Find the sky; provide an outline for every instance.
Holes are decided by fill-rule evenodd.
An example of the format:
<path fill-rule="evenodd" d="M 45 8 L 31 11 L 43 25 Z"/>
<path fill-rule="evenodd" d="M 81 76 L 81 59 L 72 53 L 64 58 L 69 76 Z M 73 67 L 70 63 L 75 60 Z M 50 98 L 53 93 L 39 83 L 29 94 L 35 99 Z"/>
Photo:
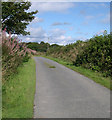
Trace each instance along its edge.
<path fill-rule="evenodd" d="M 35 16 L 35 19 L 28 25 L 27 30 L 28 31 L 30 32 L 30 35 L 24 36 L 19 36 L 20 39 L 25 42 L 40 42 L 42 41 L 47 42 L 51 44 L 54 44 L 65 45 L 76 42 L 77 40 L 81 40 L 84 41 L 94 36 L 95 35 L 99 35 L 103 34 L 104 30 L 107 30 L 108 34 L 110 31 L 110 3 L 108 2 L 32 2 L 31 1 L 32 5 L 29 10 L 29 11 L 33 11 L 38 10 L 38 12 Z"/>

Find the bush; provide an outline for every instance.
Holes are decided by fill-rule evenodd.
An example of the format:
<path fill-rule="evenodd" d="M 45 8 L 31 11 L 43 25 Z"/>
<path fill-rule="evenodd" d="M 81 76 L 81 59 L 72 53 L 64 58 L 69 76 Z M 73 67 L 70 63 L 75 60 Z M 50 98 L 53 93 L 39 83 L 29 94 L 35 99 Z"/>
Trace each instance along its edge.
<path fill-rule="evenodd" d="M 30 57 L 29 52 L 30 54 L 29 48 L 28 50 L 25 44 L 25 43 L 20 42 L 17 37 L 13 38 L 12 39 L 10 32 L 8 38 L 6 35 L 5 29 L 2 33 L 2 79 L 4 83 L 12 73 L 13 74 L 17 72 L 17 67 L 21 65 L 22 65 L 23 62 L 27 62 Z"/>
<path fill-rule="evenodd" d="M 81 66 L 85 68 L 90 69 L 96 72 L 102 72 L 105 77 L 110 76 L 112 76 L 112 54 L 111 56 L 112 48 L 112 34 L 107 34 L 105 30 L 105 33 L 102 35 L 98 36 L 98 35 L 93 37 L 93 38 L 87 40 L 86 42 L 78 40 L 76 43 L 74 43 L 64 46 L 50 46 L 50 47 L 46 54 L 47 55 L 57 58 L 60 58 L 69 62 L 76 66 Z"/>
<path fill-rule="evenodd" d="M 22 61 L 24 62 L 28 62 L 28 61 L 30 57 L 27 53 L 25 56 L 24 56 Z"/>
<path fill-rule="evenodd" d="M 98 71 L 104 73 L 104 76 L 112 76 L 112 58 L 111 54 L 112 48 L 111 49 L 112 43 L 112 35 L 108 34 L 104 34 L 106 35 L 96 36 L 88 41 L 87 44 L 87 45 L 82 52 L 80 52 L 77 56 L 77 58 L 75 62 L 74 60 L 74 65 L 78 66 L 82 66 L 86 68 L 93 69 L 91 70 Z"/>

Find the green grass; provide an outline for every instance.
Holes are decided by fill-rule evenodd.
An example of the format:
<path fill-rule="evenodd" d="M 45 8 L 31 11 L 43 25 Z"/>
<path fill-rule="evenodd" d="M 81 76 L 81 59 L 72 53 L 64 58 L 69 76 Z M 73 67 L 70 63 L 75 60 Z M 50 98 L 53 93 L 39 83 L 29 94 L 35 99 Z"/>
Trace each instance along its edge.
<path fill-rule="evenodd" d="M 57 68 L 54 66 L 49 66 L 49 68 Z"/>
<path fill-rule="evenodd" d="M 3 95 L 2 102 L 3 110 L 2 117 L 5 118 L 32 118 L 33 116 L 33 112 L 34 98 L 35 92 L 36 76 L 35 63 L 34 59 L 30 59 L 28 62 L 24 63 L 24 65 L 18 68 L 18 74 L 11 76 L 9 80 L 3 85 L 3 90 L 2 97 Z"/>
<path fill-rule="evenodd" d="M 98 83 L 112 90 L 112 86 L 110 87 L 110 83 L 111 81 L 111 86 L 112 84 L 112 79 L 109 77 L 103 77 L 102 73 L 92 71 L 92 70 L 81 67 L 77 67 L 75 66 L 71 63 L 61 59 L 57 58 L 55 58 L 47 56 L 42 56 L 47 58 L 53 60 L 69 68 L 85 76 L 91 79 L 97 83 Z"/>
<path fill-rule="evenodd" d="M 51 68 L 55 68 L 57 67 L 53 66 L 46 62 L 43 63 L 46 65 L 47 65 L 47 67 Z"/>

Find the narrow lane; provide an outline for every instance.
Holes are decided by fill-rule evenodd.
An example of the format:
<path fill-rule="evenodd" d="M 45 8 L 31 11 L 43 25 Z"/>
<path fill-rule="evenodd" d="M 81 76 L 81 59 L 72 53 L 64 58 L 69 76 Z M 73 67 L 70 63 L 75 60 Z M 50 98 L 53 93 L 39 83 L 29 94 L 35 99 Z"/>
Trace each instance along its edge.
<path fill-rule="evenodd" d="M 58 63 L 48 59 L 41 57 L 35 57 L 36 65 L 36 74 L 37 78 L 36 83 L 36 89 L 34 105 L 34 118 L 109 118 L 110 116 L 110 91 L 106 88 L 100 85 L 78 73 L 73 71 L 74 70 L 69 69 L 62 65 L 58 64 Z"/>

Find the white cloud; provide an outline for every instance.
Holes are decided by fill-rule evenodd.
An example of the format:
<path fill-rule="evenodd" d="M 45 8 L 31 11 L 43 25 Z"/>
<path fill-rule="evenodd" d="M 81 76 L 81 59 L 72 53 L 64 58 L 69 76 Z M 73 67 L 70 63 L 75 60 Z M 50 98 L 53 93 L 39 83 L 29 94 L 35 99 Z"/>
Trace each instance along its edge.
<path fill-rule="evenodd" d="M 49 35 L 55 37 L 61 36 L 62 35 L 66 33 L 66 31 L 58 28 L 54 29 L 53 29 L 49 31 Z"/>
<path fill-rule="evenodd" d="M 32 28 L 27 29 L 31 32 L 31 35 L 29 36 L 38 37 L 43 37 L 45 34 L 45 32 L 42 27 L 34 28 L 30 27 Z"/>
<path fill-rule="evenodd" d="M 48 42 L 52 44 L 57 43 L 55 44 L 64 45 L 75 42 L 74 38 L 73 38 L 70 36 L 61 35 L 57 37 L 51 37 Z"/>
<path fill-rule="evenodd" d="M 53 29 L 49 31 L 49 38 L 50 38 L 48 42 L 52 44 L 55 43 L 60 45 L 64 45 L 68 43 L 68 40 L 71 40 L 73 38 L 69 36 L 66 37 L 66 35 L 65 37 L 66 31 L 58 28 L 55 29 Z"/>
<path fill-rule="evenodd" d="M 106 8 L 104 7 L 110 7 L 106 4 L 108 3 L 104 3 L 103 4 L 103 0 L 102 1 L 102 2 L 100 2 L 96 1 L 98 2 L 93 1 L 96 3 L 84 3 L 89 7 L 91 7 L 96 9 L 97 8 L 102 7 Z M 108 2 L 108 1 L 107 0 L 107 2 Z"/>
<path fill-rule="evenodd" d="M 31 35 L 25 36 L 20 37 L 20 39 L 21 39 L 25 42 L 40 42 L 42 41 L 47 42 L 51 44 L 52 44 L 56 43 L 54 44 L 64 45 L 76 42 L 76 40 L 86 40 L 85 38 L 80 36 L 75 38 L 71 37 L 73 36 L 68 36 L 66 35 L 66 31 L 62 29 L 56 28 L 57 29 L 52 29 L 47 32 L 41 27 L 36 28 L 30 27 L 29 26 L 28 31 L 30 31 Z"/>
<path fill-rule="evenodd" d="M 51 25 L 53 26 L 66 25 L 70 25 L 70 23 L 66 22 L 63 23 L 59 22 L 55 22 Z"/>
<path fill-rule="evenodd" d="M 35 17 L 33 21 L 31 22 L 33 23 L 41 22 L 45 21 L 41 18 Z"/>
<path fill-rule="evenodd" d="M 52 11 L 53 12 L 65 12 L 70 8 L 74 7 L 75 5 L 72 3 L 65 3 L 67 2 L 63 3 L 57 2 L 56 3 L 50 2 L 32 2 L 32 5 L 30 9 L 31 11 L 34 10 L 38 10 L 39 12 L 39 13 Z"/>
<path fill-rule="evenodd" d="M 80 37 L 73 38 L 72 36 L 68 36 L 64 35 L 66 34 L 66 31 L 61 29 L 54 29 L 48 32 L 52 33 L 50 36 L 50 38 L 48 42 L 52 44 L 55 43 L 60 45 L 64 45 L 76 42 L 78 40 L 86 40 L 86 38 L 82 37 L 78 36 Z"/>
<path fill-rule="evenodd" d="M 20 39 L 21 37 L 23 41 L 28 42 L 39 42 L 46 39 L 47 37 L 47 35 L 45 31 L 42 27 L 35 28 L 31 27 L 27 28 L 27 31 L 31 32 L 30 33 L 30 35 L 24 36 L 20 36 Z"/>
<path fill-rule="evenodd" d="M 46 33 L 46 32 L 42 27 L 34 28 L 30 27 L 29 30 L 31 34 L 30 36 L 23 36 L 19 38 L 21 39 L 25 42 L 42 42 L 40 41 L 49 42 L 51 44 L 55 44 L 53 43 L 61 45 L 66 45 L 66 44 L 75 42 L 74 38 L 70 37 L 72 36 L 68 36 L 64 35 L 66 34 L 66 31 L 61 29 L 55 28 L 57 29 L 53 29 L 47 32 L 49 33 Z"/>

